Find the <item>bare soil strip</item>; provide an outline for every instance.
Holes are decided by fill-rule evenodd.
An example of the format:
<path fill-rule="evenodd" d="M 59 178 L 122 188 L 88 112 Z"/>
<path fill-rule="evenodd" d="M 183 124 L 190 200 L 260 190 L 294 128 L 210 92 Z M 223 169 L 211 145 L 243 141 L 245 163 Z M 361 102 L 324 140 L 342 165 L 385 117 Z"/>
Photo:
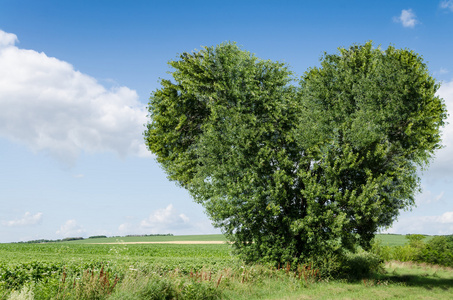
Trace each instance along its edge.
<path fill-rule="evenodd" d="M 224 244 L 228 242 L 222 241 L 168 241 L 166 242 L 118 242 L 98 243 L 89 243 L 92 244 Z"/>

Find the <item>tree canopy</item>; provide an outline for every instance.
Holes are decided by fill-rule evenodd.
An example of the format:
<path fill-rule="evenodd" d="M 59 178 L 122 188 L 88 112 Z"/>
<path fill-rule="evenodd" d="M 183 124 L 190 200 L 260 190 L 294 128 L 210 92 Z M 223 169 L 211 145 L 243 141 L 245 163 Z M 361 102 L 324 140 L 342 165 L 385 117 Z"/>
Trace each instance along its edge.
<path fill-rule="evenodd" d="M 338 54 L 324 54 L 320 65 L 305 72 L 298 82 L 286 64 L 257 58 L 233 43 L 224 43 L 215 47 L 205 47 L 200 51 L 181 54 L 178 59 L 168 62 L 175 69 L 171 73 L 173 80 L 161 80 L 161 87 L 152 93 L 149 104 L 149 121 L 144 135 L 149 150 L 153 152 L 169 178 L 188 190 L 197 203 L 201 203 L 215 226 L 220 227 L 240 255 L 248 261 L 265 261 L 275 263 L 306 260 L 315 257 L 340 254 L 346 249 L 353 251 L 358 244 L 366 249 L 378 228 L 390 226 L 401 210 L 414 206 L 414 195 L 419 189 L 418 169 L 427 167 L 436 150 L 441 147 L 440 130 L 447 115 L 444 101 L 435 95 L 439 86 L 431 76 L 421 56 L 409 50 L 388 47 L 385 51 L 368 43 L 339 49 Z"/>

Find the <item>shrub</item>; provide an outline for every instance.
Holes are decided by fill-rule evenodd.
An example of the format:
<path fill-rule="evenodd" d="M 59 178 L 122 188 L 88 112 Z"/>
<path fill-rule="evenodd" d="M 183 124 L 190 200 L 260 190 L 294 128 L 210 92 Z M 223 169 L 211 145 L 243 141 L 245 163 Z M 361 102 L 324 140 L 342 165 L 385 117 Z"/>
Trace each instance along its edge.
<path fill-rule="evenodd" d="M 445 266 L 453 267 L 453 238 L 444 236 L 436 236 L 426 243 L 426 246 L 417 254 L 416 261 L 420 262 L 424 262 L 432 264 L 437 264 Z"/>
<path fill-rule="evenodd" d="M 418 248 L 415 248 L 407 244 L 406 245 L 400 246 L 394 246 L 392 250 L 392 259 L 404 262 L 411 261 L 415 261 L 419 250 Z"/>
<path fill-rule="evenodd" d="M 373 253 L 385 261 L 388 261 L 393 259 L 393 254 L 392 247 L 388 246 L 383 246 L 381 241 L 382 240 L 374 238 L 371 244 L 371 248 L 370 252 Z"/>
<path fill-rule="evenodd" d="M 384 260 L 377 254 L 361 250 L 356 253 L 346 253 L 341 264 L 340 272 L 339 276 L 352 280 L 355 280 L 369 277 L 373 273 L 381 272 L 383 269 L 383 264 Z"/>
<path fill-rule="evenodd" d="M 413 246 L 420 244 L 420 242 L 427 236 L 420 234 L 407 234 L 406 237 L 407 240 L 409 240 L 409 244 Z"/>

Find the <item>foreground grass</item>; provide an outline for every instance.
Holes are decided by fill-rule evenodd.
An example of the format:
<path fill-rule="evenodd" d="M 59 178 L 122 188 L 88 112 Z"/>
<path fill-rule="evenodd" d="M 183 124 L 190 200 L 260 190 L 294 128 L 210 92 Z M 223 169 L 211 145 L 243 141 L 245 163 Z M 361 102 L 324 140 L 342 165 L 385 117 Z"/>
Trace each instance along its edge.
<path fill-rule="evenodd" d="M 225 295 L 231 299 L 352 299 L 453 299 L 453 269 L 436 266 L 432 266 L 410 263 L 404 263 L 393 261 L 385 264 L 385 273 L 372 276 L 372 278 L 351 282 L 344 280 L 320 280 L 316 282 L 308 283 L 290 279 L 282 280 L 274 280 L 270 279 L 263 281 L 259 286 L 251 286 L 245 285 L 236 287 L 230 290 L 225 290 Z"/>

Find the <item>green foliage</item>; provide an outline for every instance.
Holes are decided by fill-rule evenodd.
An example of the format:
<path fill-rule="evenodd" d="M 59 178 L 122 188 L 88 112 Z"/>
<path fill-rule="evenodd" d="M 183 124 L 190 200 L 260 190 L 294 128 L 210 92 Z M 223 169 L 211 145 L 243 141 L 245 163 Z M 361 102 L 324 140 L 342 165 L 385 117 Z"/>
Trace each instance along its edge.
<path fill-rule="evenodd" d="M 432 264 L 436 264 L 444 266 L 453 267 L 453 236 L 436 236 L 428 241 L 423 249 L 417 253 L 416 261 L 429 263 Z"/>
<path fill-rule="evenodd" d="M 406 234 L 406 238 L 409 242 L 409 246 L 410 245 L 413 247 L 419 247 L 423 245 L 423 241 L 426 237 L 426 236 L 419 234 L 408 234 L 407 236 Z"/>
<path fill-rule="evenodd" d="M 390 226 L 400 211 L 414 205 L 414 193 L 418 188 L 417 168 L 427 166 L 435 150 L 440 148 L 440 131 L 446 117 L 445 103 L 435 95 L 439 86 L 430 75 L 420 56 L 411 51 L 390 47 L 385 51 L 373 48 L 371 43 L 339 49 L 339 53 L 322 57 L 321 67 L 309 69 L 301 78 L 299 87 L 291 86 L 294 78 L 285 64 L 262 60 L 228 42 L 215 47 L 206 47 L 197 52 L 183 54 L 171 63 L 173 80 L 161 80 L 162 87 L 152 94 L 149 104 L 149 121 L 145 135 L 146 143 L 170 178 L 187 189 L 198 203 L 202 204 L 215 226 L 221 228 L 241 258 L 250 261 L 302 264 L 328 257 L 342 258 L 345 250 L 355 251 L 358 244 L 368 250 L 375 232 L 381 227 Z"/>
<path fill-rule="evenodd" d="M 341 265 L 340 272 L 339 276 L 354 280 L 366 278 L 370 278 L 374 274 L 382 273 L 384 260 L 379 256 L 373 253 L 364 251 L 359 251 L 356 253 L 346 253 Z"/>
<path fill-rule="evenodd" d="M 56 264 L 51 264 L 34 261 L 29 263 L 21 263 L 16 265 L 8 266 L 0 263 L 0 285 L 10 289 L 17 289 L 23 286 L 25 283 L 38 282 L 42 280 L 46 280 L 51 274 L 56 273 L 60 270 L 60 266 Z"/>
<path fill-rule="evenodd" d="M 410 261 L 424 263 L 435 264 L 448 267 L 453 267 L 453 236 L 436 236 L 432 237 L 425 243 L 426 236 L 417 234 L 407 235 L 406 238 L 408 241 L 405 245 L 397 246 L 384 246 L 380 240 L 376 239 L 373 242 L 371 252 L 377 255 L 386 261 L 395 260 L 403 262 L 408 262 Z"/>
<path fill-rule="evenodd" d="M 312 68 L 302 76 L 300 94 L 303 107 L 302 119 L 297 129 L 298 137 L 303 149 L 310 149 L 311 163 L 310 170 L 304 174 L 306 181 L 302 194 L 306 195 L 309 219 L 315 221 L 299 228 L 319 228 L 317 236 L 327 236 L 321 232 L 326 230 L 332 237 L 323 237 L 324 241 L 341 238 L 341 246 L 346 247 L 358 244 L 367 249 L 376 229 L 391 225 L 401 209 L 410 207 L 414 202 L 414 193 L 418 188 L 417 166 L 425 166 L 435 150 L 440 147 L 440 129 L 446 117 L 445 104 L 434 94 L 438 88 L 419 55 L 407 50 L 400 50 L 390 47 L 386 50 L 373 49 L 370 42 L 364 45 L 338 49 L 341 53 L 322 57 L 321 68 Z"/>
<path fill-rule="evenodd" d="M 371 247 L 370 252 L 376 255 L 385 261 L 397 260 L 402 262 L 415 261 L 417 257 L 417 254 L 423 246 L 423 241 L 415 239 L 417 242 L 416 244 L 412 243 L 413 244 L 408 243 L 401 245 L 391 246 L 387 245 L 383 245 L 380 239 L 375 238 L 372 243 Z M 406 236 L 406 240 L 410 240 L 410 236 Z"/>
<path fill-rule="evenodd" d="M 176 299 L 177 289 L 176 291 L 176 286 L 170 279 L 166 278 L 162 278 L 158 276 L 145 277 L 139 276 L 131 276 L 120 286 L 118 291 L 110 299 Z"/>

